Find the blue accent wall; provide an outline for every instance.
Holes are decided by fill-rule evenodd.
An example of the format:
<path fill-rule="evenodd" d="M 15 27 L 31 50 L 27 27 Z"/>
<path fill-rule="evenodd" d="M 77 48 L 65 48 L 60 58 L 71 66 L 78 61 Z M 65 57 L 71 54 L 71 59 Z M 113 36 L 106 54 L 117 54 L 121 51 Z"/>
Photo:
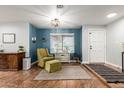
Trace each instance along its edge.
<path fill-rule="evenodd" d="M 36 44 L 38 43 L 33 43 L 32 41 L 32 37 L 36 37 L 37 36 L 36 31 L 37 33 L 37 28 L 30 24 L 29 27 L 29 29 L 30 33 L 29 31 L 30 43 L 30 52 L 31 62 L 35 62 L 37 59 L 37 45 Z"/>
<path fill-rule="evenodd" d="M 29 26 L 30 34 L 30 52 L 31 62 L 35 62 L 37 59 L 37 48 L 48 48 L 48 49 L 50 53 L 50 33 L 55 33 L 57 32 L 56 29 L 39 29 L 34 26 L 30 24 Z M 80 58 L 81 61 L 82 59 L 82 28 L 78 28 L 80 29 L 59 29 L 58 33 L 74 33 L 75 39 L 74 38 L 75 48 L 75 53 L 73 54 L 71 54 L 71 58 L 76 57 L 76 56 Z M 37 39 L 36 43 L 33 43 L 32 41 L 32 37 L 36 37 Z M 42 40 L 42 38 L 45 38 L 46 40 L 44 43 Z"/>
<path fill-rule="evenodd" d="M 73 58 L 75 56 L 76 58 L 76 56 L 80 58 L 81 61 L 82 59 L 82 28 L 78 28 L 80 29 L 59 29 L 58 32 L 61 33 L 74 33 L 75 39 L 74 44 L 75 42 L 75 53 L 73 54 L 71 54 L 71 58 Z M 37 45 L 36 43 L 37 48 L 48 48 L 50 52 L 50 33 L 56 33 L 57 32 L 56 29 L 37 29 L 36 33 L 37 37 Z M 42 40 L 42 38 L 45 38 L 46 40 L 44 43 Z"/>

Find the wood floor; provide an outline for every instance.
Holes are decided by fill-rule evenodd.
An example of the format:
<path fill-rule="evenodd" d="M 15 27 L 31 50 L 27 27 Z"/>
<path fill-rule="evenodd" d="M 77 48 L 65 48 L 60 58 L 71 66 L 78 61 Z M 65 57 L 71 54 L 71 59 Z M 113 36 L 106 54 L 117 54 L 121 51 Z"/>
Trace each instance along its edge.
<path fill-rule="evenodd" d="M 8 88 L 107 88 L 108 86 L 106 85 L 101 81 L 93 74 L 82 65 L 80 66 L 83 68 L 91 75 L 92 79 L 88 80 L 53 80 L 45 81 L 37 80 L 33 80 L 36 75 L 41 71 L 41 68 L 40 68 L 35 65 L 29 70 L 27 71 L 0 71 L 0 87 L 6 88 L 10 87 Z M 124 84 L 120 83 L 122 84 L 107 84 L 110 85 L 112 87 L 124 87 Z"/>

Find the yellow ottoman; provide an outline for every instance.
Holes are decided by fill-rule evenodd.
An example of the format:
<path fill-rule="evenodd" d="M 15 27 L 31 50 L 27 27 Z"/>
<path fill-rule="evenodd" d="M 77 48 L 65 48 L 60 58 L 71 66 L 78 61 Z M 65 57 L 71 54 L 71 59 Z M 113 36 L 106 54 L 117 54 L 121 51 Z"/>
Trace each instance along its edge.
<path fill-rule="evenodd" d="M 61 70 L 62 66 L 61 67 L 61 62 L 58 60 L 49 60 L 51 61 L 47 61 L 45 64 L 45 70 L 49 72 L 50 73 L 55 72 Z"/>

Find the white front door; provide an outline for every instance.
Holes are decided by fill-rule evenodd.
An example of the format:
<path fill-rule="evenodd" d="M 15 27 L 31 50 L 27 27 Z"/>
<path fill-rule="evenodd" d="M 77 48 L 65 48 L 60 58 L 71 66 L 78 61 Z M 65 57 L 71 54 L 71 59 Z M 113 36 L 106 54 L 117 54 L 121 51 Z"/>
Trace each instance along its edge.
<path fill-rule="evenodd" d="M 89 45 L 88 43 L 89 47 L 88 45 L 89 51 L 89 62 L 92 63 L 104 63 L 105 61 L 105 55 L 106 51 L 104 50 L 106 50 L 106 46 L 105 42 L 106 38 L 105 40 L 106 36 L 105 31 L 88 31 L 89 39 Z"/>

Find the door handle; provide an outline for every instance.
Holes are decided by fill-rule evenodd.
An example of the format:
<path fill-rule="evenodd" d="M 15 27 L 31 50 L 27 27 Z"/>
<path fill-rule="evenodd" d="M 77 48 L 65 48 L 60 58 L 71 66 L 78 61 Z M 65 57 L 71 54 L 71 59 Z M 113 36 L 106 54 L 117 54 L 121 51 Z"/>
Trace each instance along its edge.
<path fill-rule="evenodd" d="M 92 45 L 90 45 L 90 49 L 92 49 Z"/>

